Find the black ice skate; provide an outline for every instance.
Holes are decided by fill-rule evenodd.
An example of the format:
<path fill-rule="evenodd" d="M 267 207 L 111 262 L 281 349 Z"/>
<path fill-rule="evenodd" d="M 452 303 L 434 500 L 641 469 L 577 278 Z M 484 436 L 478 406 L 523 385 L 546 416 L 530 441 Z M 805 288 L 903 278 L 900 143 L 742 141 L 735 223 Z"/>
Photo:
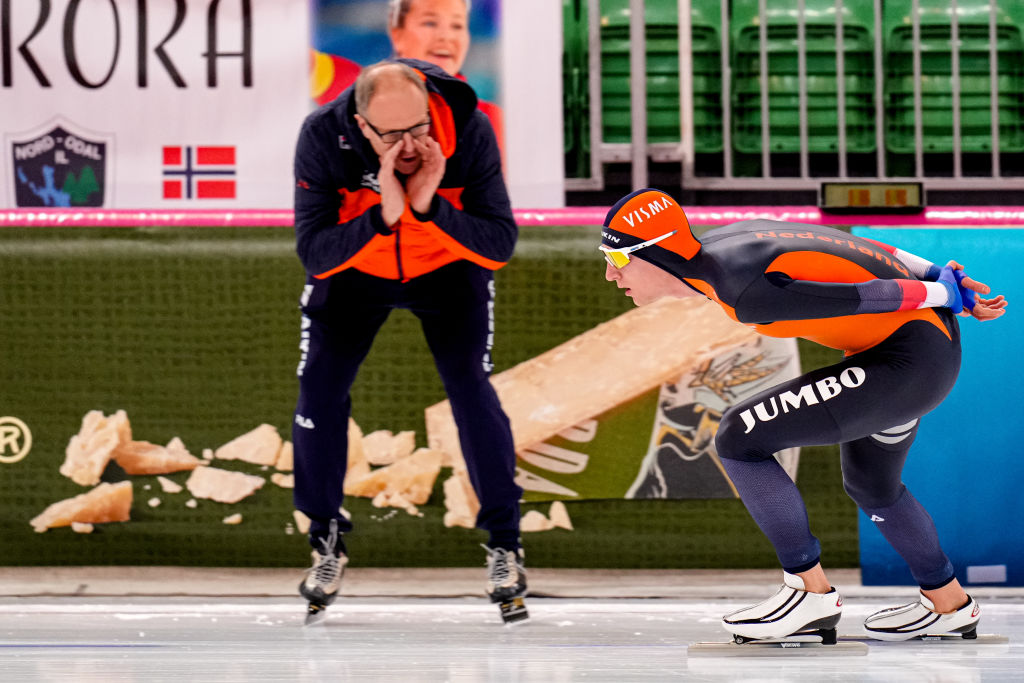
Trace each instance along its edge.
<path fill-rule="evenodd" d="M 527 619 L 529 615 L 524 600 L 527 590 L 526 575 L 523 563 L 523 550 L 511 551 L 499 548 L 494 549 L 484 546 L 488 553 L 487 562 L 488 578 L 486 591 L 492 603 L 499 603 L 501 617 L 506 625 Z"/>
<path fill-rule="evenodd" d="M 328 537 L 320 540 L 321 549 L 312 551 L 313 566 L 306 572 L 304 580 L 299 584 L 299 592 L 308 602 L 305 624 L 309 625 L 317 623 L 325 617 L 325 610 L 336 598 L 348 560 L 347 555 L 338 551 L 338 541 L 337 520 L 331 520 Z"/>

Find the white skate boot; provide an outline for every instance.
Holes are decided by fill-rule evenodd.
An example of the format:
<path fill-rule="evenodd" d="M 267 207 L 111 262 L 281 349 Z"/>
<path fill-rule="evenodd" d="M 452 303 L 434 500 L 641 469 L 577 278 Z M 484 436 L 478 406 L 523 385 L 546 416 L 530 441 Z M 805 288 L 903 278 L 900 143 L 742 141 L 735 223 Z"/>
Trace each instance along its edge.
<path fill-rule="evenodd" d="M 841 617 L 842 599 L 834 587 L 826 595 L 806 591 L 802 578 L 784 571 L 784 585 L 774 596 L 756 605 L 742 609 L 723 618 L 722 626 L 733 635 L 735 643 L 740 644 L 755 640 L 780 639 L 795 635 L 816 635 L 821 637 L 823 644 L 834 645 L 837 641 L 836 628 Z"/>
<path fill-rule="evenodd" d="M 864 628 L 867 635 L 874 639 L 890 641 L 899 641 L 928 636 L 938 636 L 955 634 L 969 640 L 977 638 L 977 626 L 980 620 L 980 608 L 976 601 L 969 596 L 966 604 L 951 614 L 941 614 L 934 611 L 934 603 L 921 593 L 918 602 L 898 607 L 882 610 L 871 615 L 864 621 Z"/>

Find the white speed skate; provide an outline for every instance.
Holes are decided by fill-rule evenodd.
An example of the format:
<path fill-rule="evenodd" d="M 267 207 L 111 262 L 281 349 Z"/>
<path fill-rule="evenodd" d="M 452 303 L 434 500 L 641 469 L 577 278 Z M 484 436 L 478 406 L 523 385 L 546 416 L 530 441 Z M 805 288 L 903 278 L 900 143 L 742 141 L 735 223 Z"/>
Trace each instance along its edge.
<path fill-rule="evenodd" d="M 941 614 L 934 611 L 934 603 L 921 593 L 918 602 L 879 611 L 869 616 L 864 623 L 865 632 L 873 639 L 889 641 L 900 641 L 929 636 L 955 635 L 968 640 L 977 639 L 977 626 L 980 620 L 980 608 L 976 601 L 969 596 L 966 604 L 951 614 Z"/>
<path fill-rule="evenodd" d="M 822 644 L 835 645 L 837 641 L 836 628 L 841 618 L 842 599 L 834 587 L 826 595 L 805 591 L 803 580 L 798 576 L 784 571 L 784 584 L 774 596 L 762 602 L 727 615 L 722 621 L 723 627 L 733 635 L 735 643 L 740 644 L 755 641 L 777 639 L 798 635 L 820 635 Z"/>

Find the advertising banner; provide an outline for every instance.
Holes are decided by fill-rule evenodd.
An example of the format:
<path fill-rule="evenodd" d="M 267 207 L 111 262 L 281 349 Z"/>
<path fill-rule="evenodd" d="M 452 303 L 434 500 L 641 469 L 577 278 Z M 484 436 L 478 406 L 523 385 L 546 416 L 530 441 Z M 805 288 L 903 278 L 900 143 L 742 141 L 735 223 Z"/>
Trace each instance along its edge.
<path fill-rule="evenodd" d="M 505 179 L 514 208 L 555 208 L 564 206 L 562 68 L 562 3 L 545 0 L 482 0 L 442 2 L 371 0 L 316 0 L 314 17 L 312 95 L 318 105 L 330 102 L 355 81 L 362 67 L 390 57 L 421 58 L 465 79 L 475 90 L 480 100 L 479 109 L 488 116 L 502 149 Z"/>
<path fill-rule="evenodd" d="M 294 456 L 291 444 L 301 344 L 297 298 L 304 278 L 289 231 L 278 228 L 5 228 L 0 252 L 0 565 L 60 565 L 305 566 L 310 551 L 292 499 Z M 516 425 L 524 415 L 547 431 L 519 449 L 517 480 L 526 488 L 524 513 L 566 507 L 576 530 L 552 529 L 527 540 L 535 566 L 587 567 L 594 547 L 612 537 L 624 543 L 620 561 L 639 567 L 720 566 L 721 556 L 758 565 L 769 550 L 720 471 L 712 443 L 722 411 L 740 399 L 797 373 L 793 341 L 764 338 L 728 319 L 715 304 L 694 298 L 634 307 L 609 283 L 595 284 L 601 269 L 592 256 L 593 228 L 526 229 L 513 262 L 499 272 L 495 357 L 499 372 L 544 382 L 540 392 L 520 382 L 505 406 Z M 426 412 L 446 396 L 416 316 L 398 310 L 378 336 L 353 389 L 345 508 L 356 525 L 349 544 L 362 566 L 466 566 L 477 563 L 480 532 L 464 528 L 455 506 L 460 481 L 432 448 Z M 693 308 L 694 318 L 665 314 L 664 303 Z"/>
<path fill-rule="evenodd" d="M 291 208 L 292 199 L 292 156 L 299 127 L 308 110 L 309 20 L 308 0 L 1 0 L 0 134 L 3 145 L 0 166 L 0 205 L 13 208 Z"/>
<path fill-rule="evenodd" d="M 394 56 L 421 59 L 432 62 L 464 77 L 484 102 L 492 103 L 500 101 L 499 72 L 499 26 L 500 0 L 473 0 L 467 14 L 461 2 L 435 4 L 406 2 L 407 11 L 401 12 L 402 4 L 385 0 L 316 0 L 313 28 L 313 44 L 316 60 L 312 93 L 320 105 L 332 100 L 345 88 L 352 84 L 362 67 Z"/>
<path fill-rule="evenodd" d="M 933 518 L 944 549 L 961 583 L 1024 586 L 1024 541 L 1018 527 L 1024 511 L 1019 489 L 1024 477 L 1024 464 L 1019 453 L 1022 438 L 1020 372 L 1016 365 L 1024 323 L 1011 307 L 1008 314 L 995 321 L 982 323 L 970 318 L 960 318 L 962 362 L 957 383 L 947 398 L 933 412 L 923 417 L 903 472 L 903 482 Z M 1024 297 L 1019 272 L 1024 252 L 1024 231 L 1012 229 L 918 229 L 912 230 L 855 228 L 854 234 L 888 243 L 941 265 L 954 258 L 970 276 L 992 287 L 992 295 L 1002 294 L 1012 303 Z M 864 585 L 915 584 L 906 564 L 884 539 L 876 522 L 859 513 L 860 561 Z"/>
<path fill-rule="evenodd" d="M 758 337 L 683 372 L 677 380 L 663 384 L 630 401 L 518 453 L 517 482 L 524 488 L 527 501 L 618 498 L 641 499 L 702 499 L 738 497 L 719 460 L 714 441 L 723 413 L 732 405 L 767 388 L 800 375 L 800 364 L 795 340 Z M 796 479 L 800 448 L 791 448 L 775 455 L 792 479 Z"/>

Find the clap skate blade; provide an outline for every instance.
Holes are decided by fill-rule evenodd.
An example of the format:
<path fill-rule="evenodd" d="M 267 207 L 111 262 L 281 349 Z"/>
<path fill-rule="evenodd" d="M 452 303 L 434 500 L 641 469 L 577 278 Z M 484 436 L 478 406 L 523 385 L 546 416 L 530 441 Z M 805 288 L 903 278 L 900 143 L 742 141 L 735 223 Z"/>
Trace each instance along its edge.
<path fill-rule="evenodd" d="M 937 642 L 968 645 L 1008 644 L 1009 640 L 1007 636 L 996 634 L 978 634 L 976 628 L 962 633 L 949 633 L 927 634 L 918 635 L 902 641 L 886 641 L 873 638 L 867 635 L 843 635 L 838 638 L 842 642 L 861 642 L 877 644 L 888 643 L 897 644 L 901 643 L 924 642 L 932 643 Z"/>
<path fill-rule="evenodd" d="M 801 631 L 792 634 L 783 638 L 768 638 L 764 639 L 752 638 L 739 635 L 733 635 L 733 642 L 739 645 L 761 642 L 770 643 L 789 643 L 787 646 L 791 647 L 796 646 L 798 647 L 804 643 L 810 644 L 831 645 L 837 645 L 837 632 L 835 628 L 829 629 L 816 629 Z M 812 641 L 787 641 L 786 638 L 793 638 L 799 636 L 816 636 L 821 638 L 820 643 L 816 643 Z"/>
<path fill-rule="evenodd" d="M 866 655 L 868 651 L 867 644 L 860 642 L 838 642 L 836 628 L 828 629 L 809 629 L 779 638 L 754 639 L 734 634 L 732 642 L 699 642 L 688 647 L 688 655 L 693 656 L 767 656 L 804 655 L 837 656 L 857 656 Z"/>

